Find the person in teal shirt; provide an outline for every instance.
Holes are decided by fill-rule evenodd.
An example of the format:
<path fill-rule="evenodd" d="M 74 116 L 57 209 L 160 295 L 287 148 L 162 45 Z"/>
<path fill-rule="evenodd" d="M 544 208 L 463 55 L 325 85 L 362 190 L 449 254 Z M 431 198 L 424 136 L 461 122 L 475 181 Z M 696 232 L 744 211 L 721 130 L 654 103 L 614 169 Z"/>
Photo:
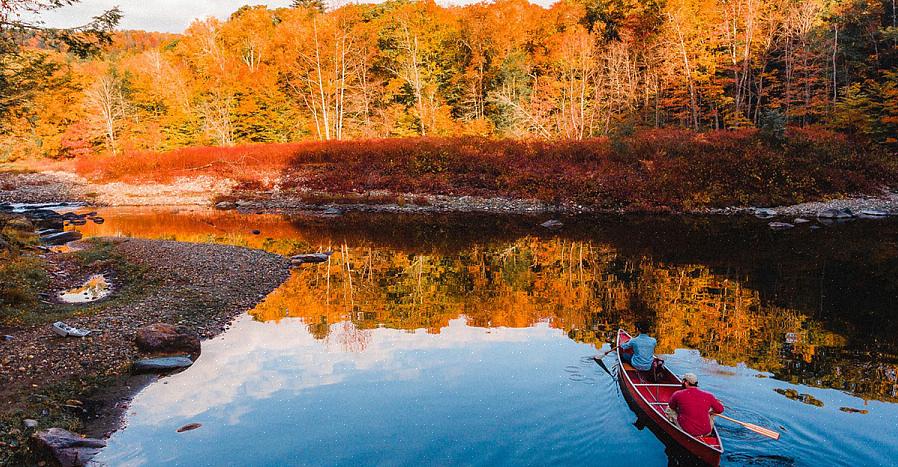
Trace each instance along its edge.
<path fill-rule="evenodd" d="M 637 335 L 626 342 L 620 345 L 620 349 L 632 349 L 633 353 L 621 353 L 621 357 L 624 362 L 629 363 L 636 369 L 642 371 L 651 371 L 654 358 L 654 351 L 657 344 L 656 340 L 647 334 L 649 327 L 647 322 L 638 322 L 636 326 Z"/>

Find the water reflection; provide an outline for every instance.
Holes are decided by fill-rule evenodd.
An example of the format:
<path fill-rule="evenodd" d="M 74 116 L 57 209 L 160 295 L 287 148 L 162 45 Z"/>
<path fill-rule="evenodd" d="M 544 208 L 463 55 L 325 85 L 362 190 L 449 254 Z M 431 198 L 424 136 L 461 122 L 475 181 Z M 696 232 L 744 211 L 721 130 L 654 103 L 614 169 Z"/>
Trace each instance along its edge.
<path fill-rule="evenodd" d="M 356 335 L 341 334 L 347 346 L 365 349 L 365 330 L 379 327 L 436 332 L 463 314 L 471 326 L 523 328 L 544 321 L 579 342 L 601 345 L 619 325 L 630 326 L 638 317 L 654 320 L 662 353 L 679 348 L 698 349 L 703 356 L 725 365 L 742 364 L 786 382 L 843 390 L 867 399 L 894 401 L 898 398 L 898 320 L 891 317 L 898 290 L 898 222 L 861 222 L 820 231 L 770 232 L 764 223 L 733 219 L 649 218 L 566 220 L 564 231 L 547 234 L 530 218 L 491 216 L 429 216 L 355 215 L 333 218 L 242 214 L 235 211 L 112 209 L 101 212 L 107 223 L 82 227 L 86 236 L 119 235 L 236 244 L 288 255 L 322 249 L 336 251 L 328 263 L 302 266 L 252 313 L 257 320 L 276 321 L 285 317 L 302 317 L 314 337 L 327 339 L 334 323 L 351 322 Z"/>
<path fill-rule="evenodd" d="M 785 438 L 773 447 L 734 427 L 721 427 L 731 453 L 724 461 L 739 464 L 811 463 L 825 459 L 862 459 L 868 464 L 883 463 L 898 450 L 890 435 L 897 417 L 898 321 L 891 316 L 898 290 L 898 222 L 857 223 L 815 231 L 770 232 L 765 224 L 748 220 L 673 218 L 566 220 L 564 231 L 547 233 L 531 218 L 484 216 L 346 216 L 336 219 L 241 214 L 234 212 L 112 209 L 102 212 L 106 224 L 84 226 L 85 236 L 120 235 L 235 244 L 287 254 L 333 249 L 329 262 L 302 266 L 228 333 L 204 346 L 204 356 L 188 371 L 149 388 L 139 399 L 127 429 L 117 435 L 105 457 L 116 462 L 241 462 L 210 450 L 219 439 L 239 439 L 266 448 L 255 464 L 275 464 L 301 451 L 307 463 L 389 462 L 470 463 L 586 463 L 639 449 L 648 464 L 665 463 L 663 447 L 650 433 L 638 431 L 613 382 L 588 357 L 619 327 L 647 317 L 655 323 L 660 348 L 673 368 L 696 370 L 711 390 L 722 395 L 737 417 L 783 429 Z M 175 428 L 196 421 L 203 427 L 177 436 Z M 776 392 L 798 395 L 794 401 Z M 246 435 L 261 432 L 267 439 Z"/>

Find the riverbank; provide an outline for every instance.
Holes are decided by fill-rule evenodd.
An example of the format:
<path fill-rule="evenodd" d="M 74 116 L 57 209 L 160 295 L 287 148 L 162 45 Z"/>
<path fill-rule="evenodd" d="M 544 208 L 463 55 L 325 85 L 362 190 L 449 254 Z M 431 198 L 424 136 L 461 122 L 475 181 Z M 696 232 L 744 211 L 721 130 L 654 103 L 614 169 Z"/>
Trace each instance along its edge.
<path fill-rule="evenodd" d="M 147 380 L 130 378 L 131 363 L 141 355 L 135 344 L 135 332 L 139 327 L 159 322 L 183 325 L 203 338 L 210 338 L 224 331 L 234 317 L 252 307 L 288 277 L 288 260 L 273 254 L 231 246 L 131 239 L 94 239 L 72 244 L 81 250 L 65 253 L 31 253 L 45 265 L 48 279 L 41 284 L 40 297 L 51 297 L 55 291 L 69 287 L 98 272 L 109 276 L 115 291 L 109 298 L 82 306 L 60 304 L 46 298 L 40 301 L 27 320 L 11 316 L 2 326 L 2 358 L 0 362 L 0 434 L 0 465 L 21 463 L 31 458 L 29 436 L 36 431 L 58 427 L 97 437 L 105 437 L 117 427 L 126 406 L 123 402 Z M 53 333 L 50 323 L 58 318 L 77 328 L 93 330 L 86 338 L 60 337 Z M 24 420 L 34 420 L 37 426 L 26 427 Z M 35 323 L 42 315 L 47 321 Z"/>
<path fill-rule="evenodd" d="M 343 212 L 432 213 L 464 212 L 514 214 L 616 214 L 642 211 L 623 209 L 600 208 L 569 202 L 550 203 L 536 199 L 520 199 L 504 197 L 462 196 L 404 193 L 377 190 L 361 193 L 337 193 L 306 189 L 257 190 L 241 187 L 233 180 L 214 180 L 208 177 L 182 178 L 165 183 L 98 183 L 58 170 L 49 170 L 44 172 L 0 171 L 0 203 L 33 203 L 75 201 L 95 206 L 187 206 L 212 207 L 258 213 L 315 213 L 327 215 L 337 215 Z M 816 201 L 776 206 L 732 206 L 721 208 L 703 207 L 678 211 L 666 206 L 657 206 L 647 212 L 711 215 L 755 215 L 761 207 L 771 217 L 814 217 L 826 209 L 849 210 L 856 213 L 864 211 L 878 211 L 898 216 L 898 194 L 884 188 L 872 193 L 830 197 Z"/>

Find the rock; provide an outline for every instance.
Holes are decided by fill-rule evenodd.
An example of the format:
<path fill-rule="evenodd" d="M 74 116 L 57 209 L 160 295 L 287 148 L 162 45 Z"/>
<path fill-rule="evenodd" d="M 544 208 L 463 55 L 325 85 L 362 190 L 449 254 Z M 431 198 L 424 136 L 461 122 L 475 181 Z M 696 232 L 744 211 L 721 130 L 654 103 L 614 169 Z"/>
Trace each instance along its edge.
<path fill-rule="evenodd" d="M 172 357 L 162 357 L 139 360 L 133 363 L 132 369 L 134 373 L 161 373 L 189 367 L 194 363 L 188 356 L 174 356 Z"/>
<path fill-rule="evenodd" d="M 854 214 L 848 209 L 840 209 L 830 208 L 818 212 L 817 217 L 821 219 L 849 219 L 854 217 Z"/>
<path fill-rule="evenodd" d="M 235 203 L 227 201 L 224 201 L 216 203 L 215 207 L 218 209 L 223 210 L 231 210 L 236 208 L 237 206 Z"/>
<path fill-rule="evenodd" d="M 59 229 L 43 229 L 36 232 L 40 236 L 45 236 L 53 234 L 57 234 L 63 232 L 63 230 Z"/>
<path fill-rule="evenodd" d="M 329 257 L 334 253 L 332 252 L 327 252 L 323 253 L 302 254 L 291 257 L 291 264 L 295 265 L 299 265 L 309 263 L 321 263 L 327 261 Z"/>
<path fill-rule="evenodd" d="M 135 341 L 139 349 L 145 352 L 160 353 L 185 352 L 197 355 L 200 351 L 200 341 L 197 335 L 184 326 L 179 326 L 163 323 L 156 323 L 138 329 L 136 334 Z"/>
<path fill-rule="evenodd" d="M 33 440 L 38 452 L 43 452 L 54 459 L 63 467 L 86 466 L 90 461 L 107 444 L 103 440 L 84 437 L 60 428 L 51 428 L 34 435 Z"/>
<path fill-rule="evenodd" d="M 73 219 L 68 221 L 70 225 L 74 225 L 79 226 L 87 224 L 87 220 L 83 218 L 79 218 L 81 219 Z"/>
<path fill-rule="evenodd" d="M 793 224 L 782 222 L 771 222 L 767 225 L 773 230 L 785 230 L 793 228 L 794 226 Z"/>
<path fill-rule="evenodd" d="M 540 226 L 549 229 L 557 229 L 562 228 L 564 224 L 561 222 L 557 220 L 553 219 L 547 221 L 540 224 Z"/>
<path fill-rule="evenodd" d="M 775 210 L 767 208 L 753 208 L 752 210 L 755 216 L 762 219 L 768 219 L 777 216 L 777 212 Z"/>
<path fill-rule="evenodd" d="M 11 341 L 14 339 L 13 336 L 9 335 L 3 335 L 1 339 L 0 337 L 0 340 L 5 341 Z"/>
<path fill-rule="evenodd" d="M 96 224 L 103 224 L 105 221 L 105 219 L 101 217 L 96 216 L 90 219 Z"/>
<path fill-rule="evenodd" d="M 31 419 L 24 419 L 23 422 L 24 426 L 28 429 L 33 429 L 37 427 L 39 423 L 35 420 Z"/>
<path fill-rule="evenodd" d="M 178 433 L 194 430 L 201 427 L 203 425 L 200 423 L 191 423 L 178 428 L 177 431 Z"/>
<path fill-rule="evenodd" d="M 859 409 L 848 407 L 840 407 L 839 410 L 848 413 L 854 413 L 865 414 L 869 413 L 869 411 L 865 409 Z"/>
<path fill-rule="evenodd" d="M 793 224 L 797 224 L 795 225 L 811 222 L 810 220 L 803 218 L 798 217 L 793 220 Z"/>
<path fill-rule="evenodd" d="M 819 225 L 813 225 L 809 227 L 812 230 L 817 230 L 823 228 Z"/>
<path fill-rule="evenodd" d="M 41 242 L 46 245 L 63 245 L 66 243 L 73 241 L 80 240 L 82 236 L 81 232 L 72 230 L 72 231 L 61 232 L 56 234 L 51 234 L 40 238 Z"/>
<path fill-rule="evenodd" d="M 60 217 L 54 217 L 56 218 L 36 219 L 31 219 L 36 229 L 51 229 L 62 230 L 64 227 L 64 220 Z"/>
<path fill-rule="evenodd" d="M 343 214 L 343 212 L 339 209 L 331 207 L 332 208 L 328 208 L 323 211 L 323 214 L 329 216 L 339 216 Z"/>
<path fill-rule="evenodd" d="M 877 218 L 888 217 L 889 213 L 884 211 L 872 209 L 868 209 L 860 212 L 858 217 L 869 218 Z"/>
<path fill-rule="evenodd" d="M 257 229 L 255 229 L 250 232 L 254 235 L 258 235 L 261 234 L 261 231 Z"/>
<path fill-rule="evenodd" d="M 28 219 L 23 217 L 13 218 L 6 222 L 5 227 L 11 229 L 24 232 L 29 232 L 34 230 L 35 228 L 32 222 Z"/>

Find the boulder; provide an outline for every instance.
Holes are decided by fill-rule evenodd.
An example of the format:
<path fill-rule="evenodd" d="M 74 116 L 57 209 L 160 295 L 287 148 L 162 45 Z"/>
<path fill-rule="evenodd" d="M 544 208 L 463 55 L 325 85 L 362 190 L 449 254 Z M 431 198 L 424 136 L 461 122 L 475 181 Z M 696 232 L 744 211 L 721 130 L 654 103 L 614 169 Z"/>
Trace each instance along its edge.
<path fill-rule="evenodd" d="M 752 210 L 755 216 L 762 219 L 766 219 L 771 218 L 777 216 L 777 212 L 775 210 L 767 208 L 753 208 Z"/>
<path fill-rule="evenodd" d="M 818 212 L 817 217 L 821 219 L 849 219 L 854 217 L 854 215 L 850 209 L 842 209 L 830 208 Z"/>
<path fill-rule="evenodd" d="M 197 335 L 184 326 L 179 326 L 163 323 L 155 323 L 138 329 L 136 334 L 135 341 L 139 349 L 145 352 L 160 353 L 186 352 L 197 355 L 200 351 L 200 341 Z"/>
<path fill-rule="evenodd" d="M 222 201 L 215 204 L 215 208 L 222 210 L 231 210 L 236 208 L 236 204 L 232 202 L 228 201 Z"/>
<path fill-rule="evenodd" d="M 81 232 L 72 230 L 72 231 L 61 232 L 40 237 L 41 242 L 46 245 L 63 245 L 69 242 L 79 240 L 82 238 Z"/>
<path fill-rule="evenodd" d="M 38 422 L 36 420 L 32 419 L 24 419 L 23 421 L 23 425 L 24 425 L 26 429 L 33 429 L 37 427 L 38 426 Z"/>
<path fill-rule="evenodd" d="M 102 448 L 106 446 L 106 442 L 100 439 L 86 438 L 76 434 L 60 428 L 51 428 L 35 434 L 33 440 L 37 451 L 55 459 L 58 464 L 64 467 L 86 466 L 94 456 L 99 453 Z"/>
<path fill-rule="evenodd" d="M 561 222 L 557 220 L 553 219 L 547 221 L 540 224 L 540 226 L 549 229 L 557 229 L 562 228 L 564 224 Z"/>
<path fill-rule="evenodd" d="M 96 216 L 90 219 L 96 224 L 103 224 L 105 221 L 106 220 L 102 217 Z"/>
<path fill-rule="evenodd" d="M 802 224 L 807 223 L 812 221 L 809 220 L 804 218 L 798 217 L 793 220 L 793 224 Z"/>
<path fill-rule="evenodd" d="M 173 356 L 171 357 L 162 357 L 138 360 L 133 364 L 132 369 L 134 373 L 163 373 L 185 368 L 189 367 L 194 363 L 188 356 Z"/>
<path fill-rule="evenodd" d="M 768 224 L 771 229 L 776 230 L 785 230 L 793 228 L 794 226 L 793 224 L 782 222 L 771 222 Z"/>

